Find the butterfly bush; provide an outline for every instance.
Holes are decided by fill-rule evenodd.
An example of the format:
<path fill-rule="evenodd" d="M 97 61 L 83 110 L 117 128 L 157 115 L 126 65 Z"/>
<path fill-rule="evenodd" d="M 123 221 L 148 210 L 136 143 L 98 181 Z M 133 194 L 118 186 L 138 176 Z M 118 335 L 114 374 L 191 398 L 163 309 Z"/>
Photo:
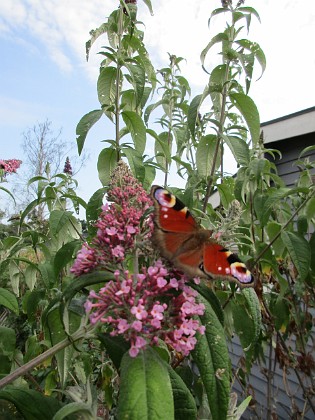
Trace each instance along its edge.
<path fill-rule="evenodd" d="M 105 204 L 99 217 L 95 224 L 97 231 L 96 237 L 92 240 L 91 244 L 85 243 L 79 252 L 71 271 L 76 276 L 90 272 L 96 268 L 101 269 L 107 268 L 109 264 L 117 265 L 125 260 L 126 252 L 130 253 L 135 247 L 137 237 L 141 232 L 142 240 L 147 240 L 151 236 L 153 227 L 152 217 L 149 217 L 141 226 L 141 221 L 146 210 L 152 205 L 152 201 L 141 185 L 132 175 L 127 165 L 123 162 L 119 162 L 113 173 L 107 195 L 107 199 L 110 203 Z"/>
<path fill-rule="evenodd" d="M 115 274 L 115 281 L 111 281 L 97 293 L 95 291 L 91 291 L 85 305 L 86 312 L 90 312 L 90 322 L 94 324 L 100 322 L 107 325 L 111 336 L 121 335 L 131 346 L 129 351 L 130 357 L 136 357 L 140 350 L 149 345 L 157 344 L 159 339 L 163 340 L 178 352 L 187 355 L 194 349 L 196 342 L 196 332 L 203 334 L 205 329 L 194 317 L 198 315 L 203 315 L 205 309 L 204 305 L 196 302 L 195 298 L 197 294 L 194 290 L 185 284 L 185 278 L 182 274 L 178 280 L 167 270 L 160 260 L 153 265 L 143 269 L 141 274 L 132 275 L 126 270 L 123 275 L 117 270 Z"/>
<path fill-rule="evenodd" d="M 4 160 L 0 159 L 0 169 L 2 169 L 4 173 L 4 177 L 7 173 L 8 174 L 16 173 L 17 170 L 20 166 L 22 162 L 21 160 L 15 159 Z"/>
<path fill-rule="evenodd" d="M 90 244 L 85 243 L 82 247 L 71 270 L 75 276 L 90 272 L 96 269 L 100 270 L 115 267 L 114 280 L 107 283 L 98 293 L 92 290 L 85 304 L 85 309 L 90 315 L 90 321 L 93 325 L 99 322 L 106 325 L 106 329 L 113 336 L 122 335 L 130 344 L 129 356 L 136 357 L 140 350 L 149 345 L 157 344 L 160 338 L 177 351 L 186 356 L 194 347 L 196 343 L 196 332 L 204 334 L 204 329 L 195 317 L 204 313 L 204 305 L 196 302 L 196 292 L 185 284 L 186 276 L 176 271 L 168 271 L 161 261 L 156 262 L 148 268 L 143 267 L 139 274 L 132 274 L 125 270 L 124 263 L 127 255 L 134 254 L 137 245 L 140 240 L 148 243 L 153 231 L 153 225 L 152 214 L 144 219 L 144 213 L 152 205 L 152 201 L 143 188 L 133 176 L 125 163 L 119 162 L 112 176 L 107 196 L 108 203 L 102 207 L 102 211 L 95 225 L 97 229 L 97 234 Z M 152 250 L 145 253 L 145 257 L 152 254 Z"/>

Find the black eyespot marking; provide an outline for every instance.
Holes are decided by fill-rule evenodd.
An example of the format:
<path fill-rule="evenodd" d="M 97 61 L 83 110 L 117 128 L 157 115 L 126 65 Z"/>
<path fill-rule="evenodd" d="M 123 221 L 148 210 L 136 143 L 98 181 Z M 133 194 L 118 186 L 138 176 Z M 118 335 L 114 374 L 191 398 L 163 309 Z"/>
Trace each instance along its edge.
<path fill-rule="evenodd" d="M 228 263 L 231 265 L 234 263 L 239 262 L 241 263 L 241 261 L 236 254 L 232 253 L 233 254 L 230 254 L 227 258 Z M 229 250 L 225 250 L 226 253 Z"/>

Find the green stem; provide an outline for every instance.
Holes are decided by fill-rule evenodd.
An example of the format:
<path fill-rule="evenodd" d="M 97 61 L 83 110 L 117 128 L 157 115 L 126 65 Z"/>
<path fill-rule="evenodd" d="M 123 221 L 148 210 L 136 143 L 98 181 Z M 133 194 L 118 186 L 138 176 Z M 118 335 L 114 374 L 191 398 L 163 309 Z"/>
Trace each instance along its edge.
<path fill-rule="evenodd" d="M 118 23 L 118 37 L 117 60 L 116 80 L 115 103 L 115 137 L 116 141 L 117 159 L 117 163 L 120 159 L 120 88 L 121 68 L 120 61 L 121 43 L 123 31 L 123 8 L 121 7 L 120 9 Z"/>
<path fill-rule="evenodd" d="M 83 327 L 78 330 L 70 337 L 68 337 L 63 340 L 47 350 L 43 353 L 38 356 L 20 367 L 2 379 L 0 381 L 0 389 L 12 382 L 18 378 L 26 374 L 37 366 L 41 364 L 47 359 L 55 355 L 58 351 L 62 350 L 74 342 L 84 338 L 92 337 L 91 333 L 95 326 L 89 325 L 87 327 Z"/>
<path fill-rule="evenodd" d="M 222 101 L 220 113 L 220 120 L 219 129 L 218 133 L 216 146 L 213 158 L 213 162 L 212 167 L 210 173 L 207 189 L 204 200 L 203 207 L 203 211 L 205 212 L 207 204 L 211 194 L 214 180 L 214 176 L 217 158 L 220 147 L 222 140 L 223 128 L 226 116 L 225 113 L 225 109 L 226 105 L 228 88 L 227 86 L 230 64 L 229 60 L 226 64 L 226 70 L 224 80 L 224 86 L 222 94 Z"/>

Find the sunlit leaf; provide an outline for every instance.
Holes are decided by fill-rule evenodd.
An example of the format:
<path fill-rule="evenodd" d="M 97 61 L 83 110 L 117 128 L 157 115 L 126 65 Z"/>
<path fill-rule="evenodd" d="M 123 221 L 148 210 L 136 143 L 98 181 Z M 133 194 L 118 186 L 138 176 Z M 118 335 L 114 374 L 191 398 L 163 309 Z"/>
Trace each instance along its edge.
<path fill-rule="evenodd" d="M 80 155 L 84 146 L 85 140 L 88 133 L 91 128 L 101 117 L 104 111 L 100 110 L 94 110 L 84 115 L 79 122 L 76 128 L 77 142 L 79 156 Z"/>
<path fill-rule="evenodd" d="M 260 130 L 260 119 L 258 110 L 253 100 L 248 96 L 242 93 L 232 93 L 229 95 L 232 102 L 240 112 L 244 118 L 249 129 L 251 135 L 251 139 L 253 144 L 257 144 L 259 140 Z"/>
<path fill-rule="evenodd" d="M 112 172 L 115 168 L 117 164 L 117 158 L 118 156 L 117 151 L 115 148 L 109 147 L 110 148 L 105 148 L 100 152 L 97 163 L 98 175 L 101 182 L 103 186 L 108 186 L 110 179 L 111 174 Z"/>

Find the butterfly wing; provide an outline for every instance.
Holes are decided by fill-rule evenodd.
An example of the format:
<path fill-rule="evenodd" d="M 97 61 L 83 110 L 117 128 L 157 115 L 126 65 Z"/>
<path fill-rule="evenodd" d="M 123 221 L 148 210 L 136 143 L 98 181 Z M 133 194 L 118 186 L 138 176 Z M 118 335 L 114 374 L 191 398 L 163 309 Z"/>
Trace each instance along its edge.
<path fill-rule="evenodd" d="M 168 259 L 177 267 L 186 273 L 191 276 L 207 277 L 238 282 L 239 286 L 246 287 L 251 286 L 254 282 L 252 274 L 240 260 L 237 255 L 232 253 L 219 244 L 210 239 L 211 232 L 200 228 L 186 206 L 175 196 L 160 186 L 153 186 L 151 190 L 151 196 L 154 200 L 155 212 L 155 228 L 153 236 L 153 242 L 163 256 Z"/>
<path fill-rule="evenodd" d="M 186 206 L 175 196 L 167 191 L 167 190 L 159 186 L 153 186 L 151 190 L 151 196 L 154 200 L 155 212 L 155 223 L 158 228 L 165 232 L 190 233 L 200 229 Z"/>
<path fill-rule="evenodd" d="M 200 241 L 196 240 L 196 235 L 198 236 L 199 232 L 206 232 L 199 229 L 198 225 L 186 206 L 175 196 L 165 189 L 159 186 L 153 186 L 151 190 L 151 197 L 153 198 L 155 207 L 155 228 L 153 236 L 153 242 L 160 251 L 161 255 L 173 262 L 178 267 L 194 276 L 201 275 L 194 272 L 198 269 L 199 264 L 202 259 L 202 254 L 200 245 Z M 185 260 L 187 257 L 187 261 L 181 262 L 181 259 Z"/>
<path fill-rule="evenodd" d="M 204 244 L 203 255 L 203 271 L 210 277 L 237 282 L 241 287 L 249 287 L 253 285 L 254 281 L 253 276 L 244 263 L 240 260 L 238 256 L 217 243 L 208 241 Z"/>

